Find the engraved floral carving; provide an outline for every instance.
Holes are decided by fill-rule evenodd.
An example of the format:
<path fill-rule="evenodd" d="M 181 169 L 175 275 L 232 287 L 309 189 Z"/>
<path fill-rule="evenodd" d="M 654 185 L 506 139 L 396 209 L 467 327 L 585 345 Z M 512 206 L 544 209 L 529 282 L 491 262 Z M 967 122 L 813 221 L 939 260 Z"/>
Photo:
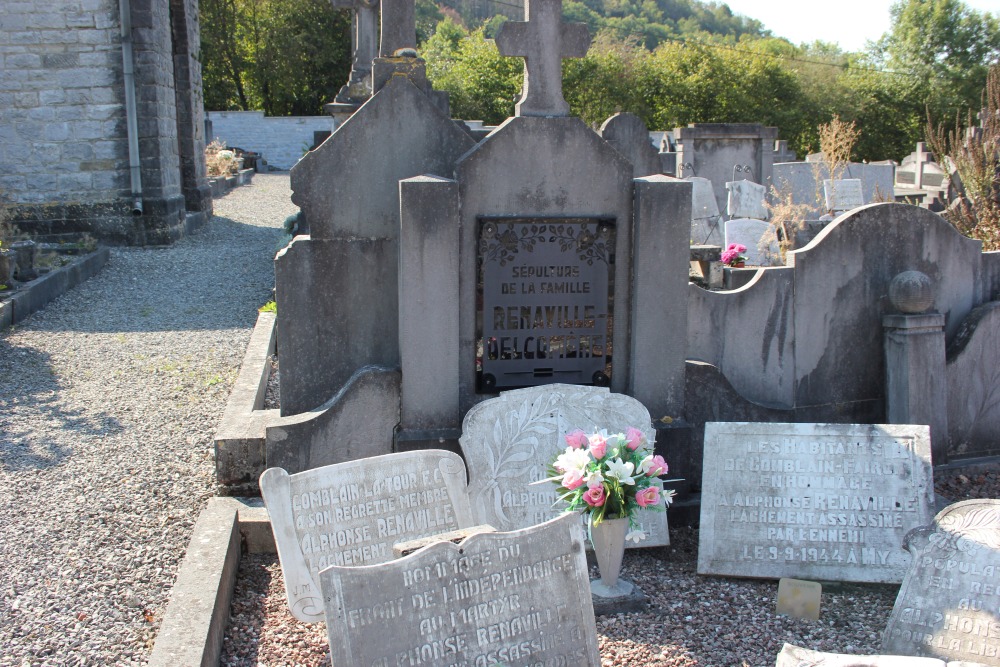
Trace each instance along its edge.
<path fill-rule="evenodd" d="M 576 253 L 581 262 L 592 265 L 596 262 L 608 264 L 614 252 L 613 226 L 596 221 L 590 222 L 578 222 L 529 224 L 517 221 L 491 221 L 484 223 L 480 240 L 479 254 L 488 261 L 504 266 L 522 252 L 533 252 L 538 244 L 550 243 L 558 245 L 562 252 L 572 251 Z"/>

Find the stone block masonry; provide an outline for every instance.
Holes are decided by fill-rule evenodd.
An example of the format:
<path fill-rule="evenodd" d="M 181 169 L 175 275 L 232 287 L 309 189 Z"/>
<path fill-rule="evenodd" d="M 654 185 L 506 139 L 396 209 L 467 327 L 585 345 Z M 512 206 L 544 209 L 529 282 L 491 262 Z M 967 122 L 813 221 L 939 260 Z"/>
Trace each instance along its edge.
<path fill-rule="evenodd" d="M 244 111 L 228 112 L 212 111 L 206 113 L 212 125 L 212 135 L 208 140 L 219 138 L 229 146 L 234 146 L 262 154 L 271 167 L 289 170 L 313 145 L 315 132 L 333 132 L 334 120 L 329 116 L 287 117 L 267 117 L 261 111 Z"/>

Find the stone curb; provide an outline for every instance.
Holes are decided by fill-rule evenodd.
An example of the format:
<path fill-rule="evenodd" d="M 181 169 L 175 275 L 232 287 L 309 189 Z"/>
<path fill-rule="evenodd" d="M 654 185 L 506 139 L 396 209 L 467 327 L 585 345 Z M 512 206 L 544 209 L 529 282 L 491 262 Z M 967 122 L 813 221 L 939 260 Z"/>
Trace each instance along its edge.
<path fill-rule="evenodd" d="M 97 274 L 110 259 L 110 248 L 102 247 L 73 263 L 50 272 L 28 283 L 21 289 L 16 292 L 7 300 L 0 303 L 0 331 L 22 321 L 54 299 Z"/>
<path fill-rule="evenodd" d="M 218 665 L 225 631 L 229 620 L 231 604 L 241 553 L 245 548 L 248 553 L 267 553 L 275 550 L 266 511 L 259 499 L 215 498 L 210 499 L 197 521 L 185 557 L 181 563 L 167 608 L 148 663 L 149 667 L 206 667 Z"/>

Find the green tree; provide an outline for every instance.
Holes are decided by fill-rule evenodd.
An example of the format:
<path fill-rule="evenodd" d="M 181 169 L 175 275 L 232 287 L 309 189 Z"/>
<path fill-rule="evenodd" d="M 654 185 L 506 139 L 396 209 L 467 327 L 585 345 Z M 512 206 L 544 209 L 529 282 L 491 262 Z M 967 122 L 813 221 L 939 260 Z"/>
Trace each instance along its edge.
<path fill-rule="evenodd" d="M 1000 59 L 1000 25 L 993 15 L 972 10 L 960 0 L 900 0 L 891 7 L 892 28 L 875 46 L 872 54 L 876 63 L 911 74 L 917 79 L 929 82 L 929 103 L 940 112 L 950 111 L 949 115 L 964 108 L 979 109 L 981 91 L 985 86 L 988 67 Z"/>
<path fill-rule="evenodd" d="M 201 0 L 200 7 L 203 72 L 206 108 L 216 110 L 261 110 L 272 116 L 321 114 L 323 103 L 331 101 L 342 84 L 346 83 L 350 70 L 350 31 L 351 19 L 349 10 L 334 10 L 328 0 Z"/>

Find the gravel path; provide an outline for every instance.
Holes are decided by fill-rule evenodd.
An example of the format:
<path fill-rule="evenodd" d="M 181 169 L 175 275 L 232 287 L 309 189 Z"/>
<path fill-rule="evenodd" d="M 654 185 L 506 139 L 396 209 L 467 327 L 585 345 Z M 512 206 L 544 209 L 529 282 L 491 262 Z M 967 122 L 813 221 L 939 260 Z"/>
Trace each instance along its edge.
<path fill-rule="evenodd" d="M 214 491 L 213 435 L 239 368 L 259 306 L 269 298 L 273 282 L 272 260 L 284 218 L 295 210 L 289 199 L 288 175 L 263 175 L 215 202 L 216 217 L 199 233 L 166 249 L 113 249 L 111 260 L 99 275 L 54 302 L 15 329 L 0 333 L 0 667 L 32 665 L 141 665 L 148 657 L 196 518 Z"/>

